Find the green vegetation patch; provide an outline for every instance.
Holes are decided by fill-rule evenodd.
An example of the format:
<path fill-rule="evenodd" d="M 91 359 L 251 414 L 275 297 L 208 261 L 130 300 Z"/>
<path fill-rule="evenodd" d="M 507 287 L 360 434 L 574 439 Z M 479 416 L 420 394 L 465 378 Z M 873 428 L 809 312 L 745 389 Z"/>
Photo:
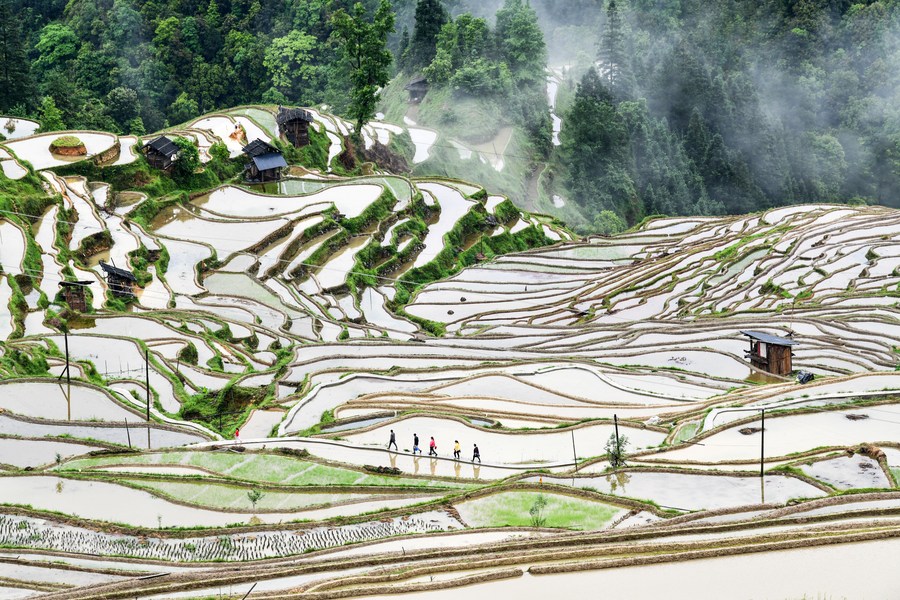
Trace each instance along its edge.
<path fill-rule="evenodd" d="M 458 504 L 457 508 L 466 523 L 473 527 L 508 527 L 538 526 L 584 530 L 594 530 L 601 529 L 615 517 L 623 509 L 586 499 L 558 494 L 512 491 L 499 493 Z M 543 498 L 545 505 L 541 507 L 539 498 Z"/>
<path fill-rule="evenodd" d="M 124 479 L 123 483 L 148 490 L 178 501 L 206 508 L 242 510 L 291 511 L 324 507 L 349 501 L 375 499 L 372 495 L 352 493 L 341 494 L 290 492 L 260 490 L 261 494 L 254 505 L 251 494 L 255 488 L 251 485 L 239 486 L 183 481 L 163 481 L 136 479 Z"/>
<path fill-rule="evenodd" d="M 67 462 L 62 465 L 62 470 L 75 470 L 114 465 L 170 465 L 188 467 L 198 467 L 237 480 L 275 484 L 300 486 L 311 485 L 406 486 L 410 487 L 441 486 L 451 487 L 449 483 L 368 474 L 352 470 L 324 465 L 291 457 L 272 454 L 210 452 L 201 451 L 197 452 L 176 452 L 85 458 Z"/>
<path fill-rule="evenodd" d="M 76 148 L 83 147 L 84 143 L 77 137 L 73 135 L 64 135 L 54 140 L 50 145 L 51 149 L 64 148 Z"/>

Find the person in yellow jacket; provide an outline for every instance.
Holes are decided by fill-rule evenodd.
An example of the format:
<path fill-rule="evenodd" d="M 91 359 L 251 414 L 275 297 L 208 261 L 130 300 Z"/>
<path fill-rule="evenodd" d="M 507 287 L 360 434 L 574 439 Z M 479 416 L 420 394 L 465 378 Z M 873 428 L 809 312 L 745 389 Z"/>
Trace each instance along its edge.
<path fill-rule="evenodd" d="M 455 459 L 459 461 L 461 454 L 461 448 L 459 443 L 456 439 L 455 442 L 453 453 Z"/>

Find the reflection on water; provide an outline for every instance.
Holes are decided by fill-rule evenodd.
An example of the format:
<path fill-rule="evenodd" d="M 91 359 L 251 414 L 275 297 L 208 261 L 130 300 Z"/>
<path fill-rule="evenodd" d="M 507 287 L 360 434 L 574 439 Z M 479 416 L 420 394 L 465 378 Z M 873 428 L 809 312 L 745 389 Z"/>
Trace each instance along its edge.
<path fill-rule="evenodd" d="M 774 375 L 759 371 L 752 371 L 750 375 L 743 380 L 749 383 L 761 384 L 784 383 L 785 379 Z"/>
<path fill-rule="evenodd" d="M 609 484 L 611 493 L 614 493 L 618 492 L 624 495 L 626 490 L 626 485 L 631 481 L 631 475 L 625 471 L 617 471 L 606 476 L 606 480 Z M 573 481 L 573 487 L 575 484 L 574 479 Z"/>
<path fill-rule="evenodd" d="M 195 216 L 186 205 L 175 204 L 167 207 L 160 211 L 152 220 L 150 226 L 150 231 L 155 231 L 167 225 L 176 221 L 184 222 L 188 222 L 195 218 Z"/>

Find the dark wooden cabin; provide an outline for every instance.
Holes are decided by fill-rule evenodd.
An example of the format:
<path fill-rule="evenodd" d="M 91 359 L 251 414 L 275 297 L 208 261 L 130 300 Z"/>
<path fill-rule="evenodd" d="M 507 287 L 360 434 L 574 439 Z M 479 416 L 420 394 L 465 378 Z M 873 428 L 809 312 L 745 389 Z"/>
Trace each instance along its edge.
<path fill-rule="evenodd" d="M 405 90 L 409 92 L 409 102 L 418 104 L 422 101 L 429 90 L 429 86 L 426 78 L 422 76 L 417 76 L 410 81 L 405 87 Z"/>
<path fill-rule="evenodd" d="M 245 179 L 250 182 L 265 182 L 281 180 L 282 170 L 288 166 L 281 152 L 276 148 L 261 140 L 255 139 L 242 149 L 251 161 L 245 166 Z"/>
<path fill-rule="evenodd" d="M 746 355 L 755 368 L 780 376 L 786 376 L 792 374 L 792 354 L 791 347 L 797 345 L 797 342 L 789 338 L 772 335 L 756 331 L 740 331 L 750 338 L 750 350 Z"/>
<path fill-rule="evenodd" d="M 85 292 L 91 281 L 62 281 L 59 284 L 63 298 L 71 309 L 80 312 L 87 312 L 88 308 Z"/>
<path fill-rule="evenodd" d="M 162 170 L 169 170 L 175 162 L 179 148 L 173 141 L 163 135 L 143 145 L 142 151 L 150 165 L 155 168 Z"/>
<path fill-rule="evenodd" d="M 100 265 L 107 276 L 107 283 L 110 291 L 117 297 L 134 297 L 133 287 L 136 282 L 134 274 L 130 271 L 113 266 L 101 261 Z"/>
<path fill-rule="evenodd" d="M 276 121 L 280 132 L 293 146 L 298 148 L 309 144 L 309 128 L 310 124 L 313 120 L 312 114 L 308 111 L 300 108 L 287 108 L 279 106 L 278 113 L 276 117 Z"/>

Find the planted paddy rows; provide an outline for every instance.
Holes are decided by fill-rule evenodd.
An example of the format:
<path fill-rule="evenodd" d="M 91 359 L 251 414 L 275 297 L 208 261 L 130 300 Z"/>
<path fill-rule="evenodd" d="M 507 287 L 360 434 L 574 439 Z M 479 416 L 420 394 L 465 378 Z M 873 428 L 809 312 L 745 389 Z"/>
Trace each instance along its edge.
<path fill-rule="evenodd" d="M 0 303 L 15 309 L 1 326 L 0 465 L 6 479 L 0 544 L 63 556 L 71 551 L 109 557 L 109 564 L 84 576 L 122 588 L 124 595 L 210 596 L 228 582 L 261 582 L 253 597 L 315 592 L 322 597 L 417 591 L 510 576 L 533 567 L 533 573 L 704 557 L 716 549 L 735 552 L 895 536 L 900 503 L 894 491 L 900 472 L 894 366 L 900 331 L 893 297 L 900 257 L 894 211 L 825 206 L 793 207 L 737 219 L 655 219 L 622 236 L 557 243 L 573 236 L 549 218 L 521 213 L 511 203 L 468 183 L 380 174 L 349 178 L 296 168 L 306 174 L 260 190 L 230 184 L 183 198 L 150 198 L 81 178 L 41 173 L 61 200 L 30 221 L 13 214 L 0 219 Z M 246 107 L 197 119 L 171 131 L 197 140 L 204 163 L 214 142 L 223 142 L 232 156 L 250 139 L 277 140 L 279 132 L 269 108 Z M 137 301 L 128 315 L 103 312 L 77 316 L 52 303 L 63 278 L 91 281 L 89 304 L 100 311 L 108 301 L 101 260 L 138 271 Z M 755 387 L 742 328 L 795 336 L 794 364 L 820 376 L 805 387 L 774 377 Z M 86 588 L 66 594 L 51 567 L 38 566 L 8 584 L 15 595 L 30 590 L 93 598 L 108 590 Z M 421 532 L 428 537 L 391 541 L 362 564 L 336 552 L 297 559 L 300 553 Z M 312 130 L 324 136 L 329 166 L 341 153 L 351 124 L 316 110 Z M 90 155 L 121 146 L 108 165 L 137 161 L 134 139 L 83 132 Z M 49 137 L 9 142 L 9 161 L 44 169 L 56 164 L 41 148 Z M 388 144 L 405 129 L 376 122 L 364 129 L 364 145 Z M 628 439 L 625 467 L 611 472 L 606 451 L 616 431 Z M 504 543 L 475 550 L 454 532 L 466 528 L 497 536 Z M 198 568 L 187 580 L 120 580 L 135 573 L 182 572 L 184 564 Z M 413 162 L 426 159 L 433 139 L 417 129 Z M 412 455 L 413 433 L 423 448 L 436 437 L 438 457 Z M 517 541 L 494 527 L 522 527 L 541 534 Z M 62 378 L 68 341 L 71 392 Z M 248 569 L 232 566 L 242 560 L 269 561 Z M 766 408 L 764 448 L 757 409 Z M 450 456 L 456 439 L 462 444 L 462 461 Z M 399 451 L 384 450 L 393 429 Z M 484 463 L 471 461 L 474 443 Z M 226 561 L 227 573 L 207 561 Z"/>

